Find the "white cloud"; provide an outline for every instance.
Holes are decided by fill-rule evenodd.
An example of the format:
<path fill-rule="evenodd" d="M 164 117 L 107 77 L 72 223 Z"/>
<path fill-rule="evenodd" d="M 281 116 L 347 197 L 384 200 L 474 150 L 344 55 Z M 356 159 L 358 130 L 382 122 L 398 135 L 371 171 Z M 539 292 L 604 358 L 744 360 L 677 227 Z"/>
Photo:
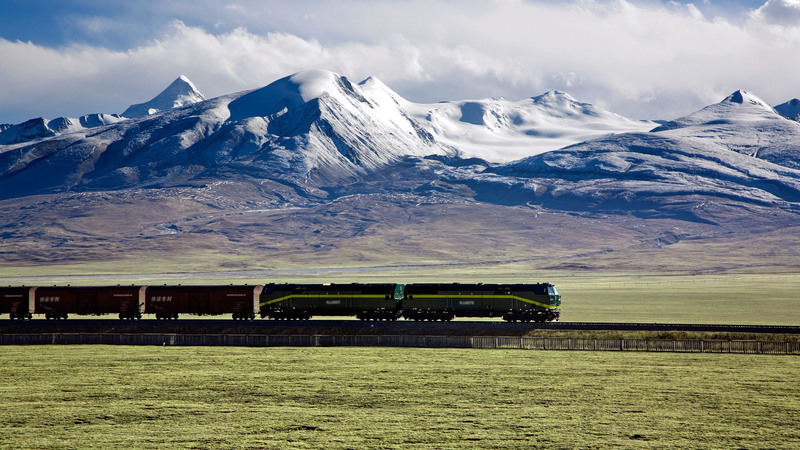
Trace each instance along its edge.
<path fill-rule="evenodd" d="M 0 39 L 0 122 L 18 122 L 33 116 L 77 115 L 93 112 L 120 112 L 130 104 L 148 100 L 180 74 L 185 74 L 209 97 L 258 87 L 297 71 L 313 68 L 331 69 L 357 81 L 374 74 L 411 101 L 430 101 L 501 96 L 512 99 L 536 95 L 548 89 L 563 89 L 578 98 L 636 118 L 674 118 L 721 99 L 734 90 L 744 87 L 776 105 L 800 94 L 791 82 L 800 69 L 800 29 L 776 18 L 776 8 L 782 8 L 782 19 L 795 11 L 800 0 L 771 0 L 739 22 L 705 15 L 693 5 L 581 0 L 570 2 L 526 2 L 521 0 L 409 1 L 403 2 L 351 0 L 344 2 L 301 2 L 301 7 L 280 3 L 261 8 L 262 2 L 239 1 L 213 10 L 219 20 L 206 28 L 175 21 L 157 37 L 128 50 L 110 50 L 101 46 L 77 45 L 55 48 Z M 90 21 L 101 31 L 106 21 Z M 263 30 L 258 23 L 267 23 L 272 31 Z M 239 19 L 242 27 L 231 27 Z"/>
<path fill-rule="evenodd" d="M 758 20 L 762 20 L 768 23 L 773 24 L 790 27 L 800 27 L 800 0 L 768 0 L 766 3 L 752 13 L 752 17 Z"/>

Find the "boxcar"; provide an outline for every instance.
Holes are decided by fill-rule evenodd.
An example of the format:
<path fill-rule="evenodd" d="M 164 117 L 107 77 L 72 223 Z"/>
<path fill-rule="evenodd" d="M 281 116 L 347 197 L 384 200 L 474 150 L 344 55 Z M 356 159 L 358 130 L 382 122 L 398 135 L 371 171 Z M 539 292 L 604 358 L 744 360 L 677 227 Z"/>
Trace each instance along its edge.
<path fill-rule="evenodd" d="M 268 317 L 280 320 L 306 320 L 314 316 L 355 316 L 362 320 L 396 320 L 399 316 L 398 302 L 402 299 L 403 285 L 391 284 L 272 284 L 265 285 L 260 297 L 260 314 L 262 318 Z"/>
<path fill-rule="evenodd" d="M 37 287 L 34 293 L 34 313 L 39 314 L 44 314 L 47 319 L 66 319 L 70 313 L 81 315 L 95 315 L 118 314 L 120 319 L 136 319 L 141 318 L 142 286 L 106 286 L 104 287 Z"/>
<path fill-rule="evenodd" d="M 559 318 L 561 300 L 555 286 L 549 283 L 529 284 L 461 284 L 457 283 L 447 284 L 426 283 L 405 285 L 405 297 L 402 304 L 404 318 L 414 320 L 451 320 L 455 317 L 501 317 L 507 321 L 542 322 Z"/>
<path fill-rule="evenodd" d="M 242 285 L 228 285 L 226 286 L 148 286 L 145 295 L 145 313 L 155 314 L 157 319 L 178 319 L 180 314 L 205 315 L 214 315 L 231 314 L 234 320 L 251 320 L 255 318 L 255 314 L 258 309 L 258 299 L 262 286 Z"/>
<path fill-rule="evenodd" d="M 0 314 L 9 314 L 9 319 L 14 320 L 18 319 L 20 320 L 31 319 L 34 308 L 32 303 L 33 297 L 34 287 L 12 287 L 0 287 Z"/>

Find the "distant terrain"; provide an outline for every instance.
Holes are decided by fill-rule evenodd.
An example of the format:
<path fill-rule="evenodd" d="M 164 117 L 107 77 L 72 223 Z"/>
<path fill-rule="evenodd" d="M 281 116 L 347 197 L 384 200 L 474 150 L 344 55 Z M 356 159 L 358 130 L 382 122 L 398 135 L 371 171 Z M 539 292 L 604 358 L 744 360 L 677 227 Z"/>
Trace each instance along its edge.
<path fill-rule="evenodd" d="M 292 75 L 255 90 L 206 99 L 186 77 L 179 78 L 153 100 L 134 105 L 122 114 L 95 114 L 78 118 L 40 119 L 0 127 L 0 278 L 55 273 L 140 273 L 287 270 L 287 276 L 335 268 L 357 274 L 390 272 L 424 276 L 439 272 L 494 277 L 581 273 L 744 273 L 798 272 L 800 264 L 800 129 L 794 100 L 773 108 L 748 91 L 739 91 L 686 117 L 655 122 L 631 120 L 554 91 L 522 101 L 495 99 L 457 101 L 426 105 L 409 102 L 373 77 L 356 84 L 330 71 L 309 71 Z"/>

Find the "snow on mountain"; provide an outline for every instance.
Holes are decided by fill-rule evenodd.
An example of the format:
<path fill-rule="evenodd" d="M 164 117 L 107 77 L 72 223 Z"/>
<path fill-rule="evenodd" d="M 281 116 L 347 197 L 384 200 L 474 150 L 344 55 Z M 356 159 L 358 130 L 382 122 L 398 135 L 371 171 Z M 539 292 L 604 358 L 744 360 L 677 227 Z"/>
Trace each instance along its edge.
<path fill-rule="evenodd" d="M 671 209 L 688 210 L 711 198 L 718 202 L 738 202 L 762 205 L 783 205 L 800 202 L 800 169 L 797 165 L 800 139 L 800 124 L 788 121 L 755 96 L 739 90 L 723 101 L 646 133 L 627 133 L 594 140 L 535 156 L 487 170 L 472 179 L 462 171 L 451 174 L 491 190 L 496 197 L 498 189 L 504 187 L 506 197 L 514 197 L 517 202 L 541 202 L 560 205 L 570 209 L 586 209 L 600 206 L 621 209 L 652 208 L 664 213 Z"/>
<path fill-rule="evenodd" d="M 0 191 L 7 197 L 62 190 L 111 189 L 184 183 L 195 179 L 251 176 L 288 181 L 299 186 L 329 186 L 375 171 L 406 156 L 449 155 L 456 151 L 438 143 L 393 104 L 382 104 L 379 93 L 350 83 L 346 78 L 331 72 L 317 70 L 303 72 L 278 80 L 263 88 L 217 98 L 118 123 L 97 133 L 57 137 L 0 152 Z"/>
<path fill-rule="evenodd" d="M 126 119 L 150 115 L 162 110 L 167 110 L 193 104 L 204 100 L 203 96 L 196 88 L 189 79 L 184 76 L 180 76 L 155 98 L 145 103 L 130 106 L 121 116 L 117 114 L 90 114 L 75 118 L 61 117 L 50 120 L 39 118 L 32 119 L 17 125 L 8 124 L 0 125 L 0 145 L 8 145 L 24 143 L 58 136 L 63 134 L 79 132 L 87 129 L 112 124 Z"/>
<path fill-rule="evenodd" d="M 599 205 L 630 210 L 638 208 L 690 210 L 704 201 L 783 206 L 800 202 L 800 123 L 788 120 L 754 95 L 739 90 L 720 102 L 655 128 L 654 123 L 633 121 L 554 91 L 519 102 L 495 99 L 421 105 L 409 102 L 374 77 L 355 84 L 334 72 L 311 70 L 285 77 L 261 88 L 173 107 L 132 119 L 100 115 L 59 121 L 33 120 L 24 127 L 5 127 L 0 136 L 39 136 L 37 141 L 0 146 L 0 198 L 55 192 L 198 185 L 233 179 L 277 183 L 309 198 L 323 197 L 349 183 L 381 179 L 382 171 L 394 171 L 394 164 L 416 160 L 420 171 L 444 181 L 469 186 L 478 199 L 499 203 L 546 203 L 569 209 L 584 209 Z"/>
<path fill-rule="evenodd" d="M 568 204 L 570 208 L 585 209 L 598 206 L 608 206 L 621 209 L 645 206 L 660 207 L 692 206 L 706 197 L 715 197 L 719 201 L 733 201 L 766 205 L 784 204 L 788 202 L 800 202 L 800 171 L 729 150 L 723 145 L 690 138 L 671 138 L 659 133 L 631 133 L 600 139 L 536 156 L 487 171 L 494 174 L 515 178 L 514 183 L 525 186 L 528 202 L 540 197 L 546 201 Z M 508 185 L 509 179 L 498 180 Z"/>
<path fill-rule="evenodd" d="M 720 102 L 706 107 L 687 116 L 667 122 L 653 131 L 662 131 L 674 129 L 720 124 L 728 122 L 732 123 L 747 122 L 776 119 L 777 114 L 773 108 L 755 95 L 743 90 L 737 90 Z"/>
<path fill-rule="evenodd" d="M 263 88 L 245 94 L 231 101 L 228 107 L 236 134 L 252 135 L 269 154 L 261 156 L 273 167 L 283 167 L 305 177 L 312 175 L 320 181 L 330 182 L 367 173 L 405 156 L 419 156 L 454 153 L 453 150 L 441 145 L 400 111 L 397 104 L 381 102 L 382 98 L 374 92 L 351 83 L 347 78 L 329 71 L 311 70 L 278 80 Z"/>
<path fill-rule="evenodd" d="M 128 118 L 135 118 L 154 114 L 160 111 L 186 106 L 203 101 L 205 98 L 187 77 L 181 75 L 159 94 L 148 102 L 129 106 L 121 115 Z"/>
<path fill-rule="evenodd" d="M 775 106 L 774 109 L 780 114 L 788 119 L 800 122 L 800 99 L 795 98 L 782 104 Z"/>
<path fill-rule="evenodd" d="M 463 158 L 476 157 L 495 162 L 507 162 L 574 144 L 590 139 L 617 133 L 649 130 L 657 126 L 655 122 L 631 120 L 590 104 L 578 102 L 566 93 L 551 90 L 543 95 L 520 101 L 514 102 L 503 99 L 493 99 L 447 102 L 435 104 L 404 104 L 405 109 L 437 139 L 458 149 Z"/>
<path fill-rule="evenodd" d="M 753 94 L 740 90 L 735 92 L 720 102 L 706 107 L 690 115 L 667 123 L 653 130 L 654 132 L 677 138 L 689 138 L 721 145 L 728 149 L 800 170 L 800 123 L 788 120 L 765 102 Z"/>
<path fill-rule="evenodd" d="M 7 125 L 0 128 L 0 145 L 6 145 L 17 144 L 51 137 L 63 134 L 78 132 L 89 128 L 93 128 L 110 124 L 116 123 L 125 119 L 115 114 L 90 114 L 75 118 L 61 117 L 50 120 L 39 118 L 29 120 L 20 124 L 12 125 Z"/>

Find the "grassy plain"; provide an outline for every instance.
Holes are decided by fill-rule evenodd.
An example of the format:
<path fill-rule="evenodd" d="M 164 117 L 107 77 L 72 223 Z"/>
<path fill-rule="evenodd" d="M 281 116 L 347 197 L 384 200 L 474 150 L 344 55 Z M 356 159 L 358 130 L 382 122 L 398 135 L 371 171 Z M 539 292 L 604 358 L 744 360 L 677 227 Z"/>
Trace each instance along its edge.
<path fill-rule="evenodd" d="M 143 448 L 166 447 L 201 448 L 238 447 L 289 448 L 605 448 L 617 446 L 628 448 L 790 448 L 800 440 L 796 419 L 800 414 L 800 358 L 746 355 L 613 353 L 367 348 L 186 348 L 168 347 L 3 347 L 0 361 L 0 448 Z"/>
<path fill-rule="evenodd" d="M 789 273 L 785 274 L 715 274 L 693 275 L 622 275 L 553 277 L 553 281 L 558 286 L 563 298 L 562 320 L 603 322 L 747 324 L 800 325 L 800 274 Z"/>

